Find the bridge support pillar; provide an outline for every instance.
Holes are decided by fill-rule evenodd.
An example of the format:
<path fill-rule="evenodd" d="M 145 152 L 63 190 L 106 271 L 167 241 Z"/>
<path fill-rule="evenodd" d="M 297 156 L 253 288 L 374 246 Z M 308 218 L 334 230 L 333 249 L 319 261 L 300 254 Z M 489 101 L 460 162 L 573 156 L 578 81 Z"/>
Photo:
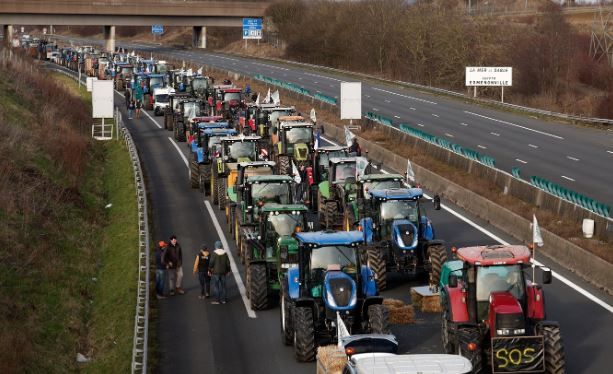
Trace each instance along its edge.
<path fill-rule="evenodd" d="M 4 45 L 7 47 L 11 47 L 12 46 L 13 32 L 13 26 L 11 25 L 4 25 L 3 28 L 4 41 Z"/>
<path fill-rule="evenodd" d="M 104 26 L 104 32 L 103 30 L 104 38 L 104 43 L 105 41 L 104 47 L 105 51 L 111 53 L 115 51 L 115 26 Z"/>
<path fill-rule="evenodd" d="M 202 26 L 194 26 L 193 29 L 193 47 L 205 49 L 206 47 L 206 27 Z"/>

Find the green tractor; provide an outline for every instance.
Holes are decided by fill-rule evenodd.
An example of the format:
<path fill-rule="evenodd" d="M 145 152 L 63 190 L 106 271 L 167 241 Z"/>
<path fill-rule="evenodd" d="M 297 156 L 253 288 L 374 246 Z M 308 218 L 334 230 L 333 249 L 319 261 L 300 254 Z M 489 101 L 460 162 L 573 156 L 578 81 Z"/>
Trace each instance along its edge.
<path fill-rule="evenodd" d="M 177 110 L 173 118 L 173 127 L 174 139 L 179 142 L 186 142 L 188 133 L 191 129 L 191 119 L 198 117 L 204 114 L 204 105 L 201 100 L 193 98 L 180 100 Z"/>
<path fill-rule="evenodd" d="M 312 155 L 312 167 L 307 167 L 307 181 L 309 185 L 308 195 L 305 200 L 305 204 L 313 210 L 317 210 L 318 187 L 321 182 L 328 180 L 329 164 L 330 158 L 348 157 L 348 146 L 321 146 L 314 149 Z"/>
<path fill-rule="evenodd" d="M 246 286 L 251 308 L 255 310 L 267 309 L 277 302 L 280 289 L 280 281 L 289 267 L 298 265 L 298 242 L 292 235 L 296 232 L 307 230 L 307 222 L 306 215 L 309 208 L 300 204 L 288 204 L 266 203 L 258 211 L 257 225 L 245 230 L 245 237 L 247 252 Z"/>
<path fill-rule="evenodd" d="M 313 132 L 313 124 L 309 122 L 305 122 L 301 116 L 287 116 L 279 118 L 279 126 L 272 126 L 272 137 L 271 139 L 273 160 L 277 163 L 277 170 L 278 174 L 292 175 L 293 165 L 297 167 L 311 167 L 312 155 L 314 143 Z"/>
<path fill-rule="evenodd" d="M 228 188 L 234 186 L 238 173 L 238 164 L 244 162 L 249 162 L 256 161 L 259 154 L 260 146 L 260 136 L 236 136 L 222 138 L 220 144 L 221 152 L 212 164 L 212 169 L 210 181 L 211 200 L 214 204 L 218 204 L 220 210 L 226 210 L 227 192 Z"/>
<path fill-rule="evenodd" d="M 246 254 L 245 229 L 249 228 L 253 231 L 253 227 L 257 226 L 258 212 L 262 206 L 268 203 L 289 204 L 293 203 L 293 187 L 295 182 L 291 177 L 284 175 L 252 175 L 244 179 L 243 183 L 235 187 L 237 194 L 237 199 L 236 206 L 232 206 L 233 216 L 233 221 L 232 226 L 240 257 L 244 263 L 246 259 Z"/>
<path fill-rule="evenodd" d="M 169 94 L 169 105 L 164 108 L 164 129 L 171 131 L 175 130 L 174 129 L 175 117 L 180 116 L 180 104 L 182 100 L 190 99 L 191 95 L 184 93 L 173 92 Z"/>

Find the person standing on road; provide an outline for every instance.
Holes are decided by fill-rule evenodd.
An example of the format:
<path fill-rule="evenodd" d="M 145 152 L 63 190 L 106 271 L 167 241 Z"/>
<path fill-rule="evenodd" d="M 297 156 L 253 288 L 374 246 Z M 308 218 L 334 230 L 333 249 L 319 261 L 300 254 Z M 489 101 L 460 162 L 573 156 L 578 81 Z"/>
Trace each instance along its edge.
<path fill-rule="evenodd" d="M 156 264 L 156 295 L 157 299 L 165 299 L 164 290 L 166 275 L 166 251 L 167 243 L 164 241 L 160 241 L 157 248 L 155 252 Z"/>
<path fill-rule="evenodd" d="M 176 293 L 180 294 L 184 294 L 186 292 L 181 287 L 183 275 L 182 266 L 182 250 L 180 244 L 179 244 L 175 235 L 170 236 L 170 242 L 167 250 L 166 257 L 166 261 L 168 265 L 169 272 L 168 272 L 170 291 L 170 295 L 172 296 Z"/>
<path fill-rule="evenodd" d="M 126 90 L 125 94 L 125 98 L 126 108 L 129 109 L 129 106 L 131 102 L 131 94 L 129 90 Z"/>
<path fill-rule="evenodd" d="M 140 119 L 141 117 L 142 102 L 139 98 L 139 100 L 136 100 L 136 119 Z"/>
<path fill-rule="evenodd" d="M 348 150 L 348 151 L 350 155 L 361 156 L 361 148 L 356 137 L 353 137 L 352 139 L 352 143 Z"/>
<path fill-rule="evenodd" d="M 211 258 L 209 267 L 212 274 L 212 280 L 216 295 L 216 299 L 211 304 L 224 304 L 227 302 L 226 287 L 226 275 L 230 273 L 231 270 L 229 258 L 220 241 L 215 241 L 215 250 Z"/>
<path fill-rule="evenodd" d="M 128 119 L 132 119 L 133 117 L 133 113 L 135 109 L 135 102 L 132 98 L 128 107 Z"/>
<path fill-rule="evenodd" d="M 196 257 L 193 269 L 194 274 L 198 273 L 199 282 L 201 287 L 201 292 L 198 297 L 199 299 L 208 298 L 210 295 L 210 280 L 211 280 L 209 267 L 210 265 L 210 253 L 206 245 L 203 244 L 199 252 Z"/>

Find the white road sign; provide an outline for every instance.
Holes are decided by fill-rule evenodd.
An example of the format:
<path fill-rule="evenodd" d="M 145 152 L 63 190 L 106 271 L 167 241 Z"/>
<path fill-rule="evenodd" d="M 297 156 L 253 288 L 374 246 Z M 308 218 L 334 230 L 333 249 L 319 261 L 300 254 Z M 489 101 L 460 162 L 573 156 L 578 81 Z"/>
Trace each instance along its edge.
<path fill-rule="evenodd" d="M 95 77 L 87 77 L 86 80 L 86 84 L 87 92 L 92 92 L 93 86 L 93 81 L 95 81 L 98 79 Z"/>
<path fill-rule="evenodd" d="M 114 101 L 113 80 L 97 80 L 92 82 L 92 118 L 113 118 L 114 110 Z"/>
<path fill-rule="evenodd" d="M 512 67 L 466 67 L 466 86 L 512 86 Z"/>
<path fill-rule="evenodd" d="M 340 119 L 361 119 L 362 115 L 361 90 L 361 82 L 341 82 L 340 107 Z"/>

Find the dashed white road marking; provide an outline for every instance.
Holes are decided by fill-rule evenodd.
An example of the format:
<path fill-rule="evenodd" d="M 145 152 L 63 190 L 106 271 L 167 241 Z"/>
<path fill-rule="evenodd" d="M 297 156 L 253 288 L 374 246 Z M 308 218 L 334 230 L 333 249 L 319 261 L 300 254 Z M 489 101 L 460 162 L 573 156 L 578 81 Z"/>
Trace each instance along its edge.
<path fill-rule="evenodd" d="M 461 122 L 460 125 L 465 126 L 465 127 L 469 125 L 468 124 Z"/>
<path fill-rule="evenodd" d="M 607 153 L 613 154 L 613 151 L 609 150 L 607 150 Z"/>
<path fill-rule="evenodd" d="M 318 84 L 318 81 L 316 81 L 312 83 L 317 84 Z"/>
<path fill-rule="evenodd" d="M 449 133 L 445 133 L 444 135 L 448 137 L 454 138 L 454 135 L 453 135 Z"/>
<path fill-rule="evenodd" d="M 527 145 L 532 148 L 536 149 L 540 148 L 536 145 L 530 144 Z"/>
<path fill-rule="evenodd" d="M 289 71 L 291 69 L 276 66 L 272 65 L 259 63 L 255 62 L 252 62 L 252 65 L 256 65 L 270 68 L 277 69 L 285 71 Z"/>
<path fill-rule="evenodd" d="M 577 161 L 581 161 L 577 158 L 572 156 L 566 156 L 567 159 L 577 162 Z"/>
<path fill-rule="evenodd" d="M 370 95 L 363 95 L 367 98 L 370 98 Z"/>
<path fill-rule="evenodd" d="M 465 113 L 476 116 L 494 121 L 500 123 L 520 128 L 547 136 L 562 140 L 564 140 L 564 138 L 560 136 L 553 134 L 533 129 L 523 126 L 509 122 L 485 116 L 475 113 L 468 111 L 464 111 Z"/>
<path fill-rule="evenodd" d="M 477 144 L 477 147 L 483 149 L 487 149 L 487 147 L 479 144 L 478 146 Z"/>
<path fill-rule="evenodd" d="M 500 136 L 500 134 L 499 133 L 491 132 L 490 133 L 490 134 L 496 136 Z"/>
<path fill-rule="evenodd" d="M 411 96 L 405 95 L 390 91 L 382 89 L 377 88 L 373 88 L 371 89 L 398 96 L 417 101 L 432 104 L 437 105 L 437 103 L 435 102 L 430 101 Z"/>
<path fill-rule="evenodd" d="M 379 109 L 374 107 L 373 108 L 372 107 L 373 111 L 379 111 Z"/>
<path fill-rule="evenodd" d="M 515 160 L 523 164 L 527 164 L 529 162 L 516 158 Z"/>
<path fill-rule="evenodd" d="M 394 115 L 394 118 L 399 119 L 400 119 L 400 117 L 396 115 Z"/>
<path fill-rule="evenodd" d="M 420 123 L 416 124 L 421 127 L 424 127 L 424 125 Z"/>
<path fill-rule="evenodd" d="M 438 118 L 440 116 L 436 114 L 433 114 L 431 115 Z"/>
<path fill-rule="evenodd" d="M 335 81 L 342 82 L 342 80 L 330 77 L 327 76 L 310 73 L 304 73 L 304 75 L 306 75 L 320 78 L 327 79 Z"/>
<path fill-rule="evenodd" d="M 575 180 L 575 179 L 562 175 L 561 177 L 567 180 L 574 182 Z"/>
<path fill-rule="evenodd" d="M 390 103 L 390 100 L 385 100 L 386 103 Z"/>
<path fill-rule="evenodd" d="M 410 107 L 410 111 L 411 110 L 415 111 L 416 109 L 417 108 Z"/>

